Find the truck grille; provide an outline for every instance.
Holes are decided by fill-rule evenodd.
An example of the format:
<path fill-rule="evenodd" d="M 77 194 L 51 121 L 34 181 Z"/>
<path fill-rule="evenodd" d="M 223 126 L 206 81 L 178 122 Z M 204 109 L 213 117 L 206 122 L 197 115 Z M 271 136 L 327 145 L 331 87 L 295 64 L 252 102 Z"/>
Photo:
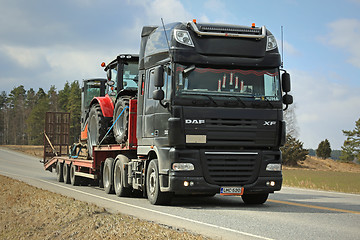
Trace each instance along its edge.
<path fill-rule="evenodd" d="M 204 175 L 207 182 L 218 185 L 222 186 L 241 185 L 248 184 L 254 182 L 257 176 L 260 162 L 258 159 L 260 159 L 257 152 L 203 152 L 202 157 L 203 161 Z"/>
<path fill-rule="evenodd" d="M 207 139 L 207 143 L 214 145 L 242 146 L 250 146 L 261 143 L 262 144 L 274 144 L 274 137 L 272 133 L 265 133 L 267 129 L 258 129 L 258 120 L 236 119 L 206 119 Z"/>

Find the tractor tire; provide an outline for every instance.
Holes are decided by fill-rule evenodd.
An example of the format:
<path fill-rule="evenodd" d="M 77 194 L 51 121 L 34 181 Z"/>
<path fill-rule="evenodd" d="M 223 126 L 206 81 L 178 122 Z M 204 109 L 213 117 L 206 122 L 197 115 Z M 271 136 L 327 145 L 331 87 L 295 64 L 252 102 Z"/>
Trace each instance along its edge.
<path fill-rule="evenodd" d="M 154 160 L 151 160 L 147 169 L 146 178 L 146 185 L 147 197 L 150 203 L 154 205 L 167 205 L 171 202 L 173 195 L 172 193 L 165 192 L 161 192 L 160 190 L 159 173 L 158 164 L 158 160 L 156 159 L 152 159 Z"/>
<path fill-rule="evenodd" d="M 115 105 L 113 119 L 113 123 L 115 123 L 113 127 L 113 131 L 115 139 L 116 142 L 120 144 L 126 143 L 126 142 L 128 138 L 128 131 L 129 111 L 129 98 L 125 97 L 122 97 L 117 100 Z M 118 116 L 122 113 L 120 117 Z"/>
<path fill-rule="evenodd" d="M 101 108 L 99 104 L 94 104 L 91 108 L 89 114 L 88 125 L 87 136 L 87 140 L 88 156 L 91 160 L 93 156 L 93 146 L 97 145 L 103 140 L 102 144 L 103 143 L 113 143 L 113 137 L 112 133 L 107 136 L 106 136 L 104 140 L 103 139 L 107 132 L 111 122 L 111 118 L 109 117 L 104 117 Z"/>
<path fill-rule="evenodd" d="M 265 203 L 268 197 L 269 193 L 259 193 L 257 194 L 246 194 L 242 195 L 242 200 L 243 200 L 245 204 L 254 205 L 259 205 Z"/>

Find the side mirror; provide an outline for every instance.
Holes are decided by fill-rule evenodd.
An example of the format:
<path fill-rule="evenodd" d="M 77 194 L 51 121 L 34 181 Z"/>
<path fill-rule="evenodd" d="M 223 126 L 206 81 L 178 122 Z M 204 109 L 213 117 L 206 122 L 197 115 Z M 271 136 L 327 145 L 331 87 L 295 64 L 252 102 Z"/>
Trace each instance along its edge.
<path fill-rule="evenodd" d="M 112 76 L 111 75 L 111 69 L 108 69 L 107 72 L 107 80 L 110 81 Z"/>
<path fill-rule="evenodd" d="M 156 89 L 158 90 L 154 90 L 153 93 L 153 98 L 154 100 L 158 100 L 160 101 L 164 99 L 164 91 L 161 89 Z"/>
<path fill-rule="evenodd" d="M 154 69 L 154 83 L 155 87 L 159 87 L 160 88 L 164 86 L 164 78 L 163 76 L 164 70 L 162 66 L 159 66 Z"/>
<path fill-rule="evenodd" d="M 291 90 L 290 75 L 290 74 L 286 72 L 282 74 L 282 88 L 283 92 L 290 92 Z"/>
<path fill-rule="evenodd" d="M 283 103 L 287 105 L 289 105 L 293 103 L 293 96 L 288 94 L 285 94 L 283 97 Z"/>

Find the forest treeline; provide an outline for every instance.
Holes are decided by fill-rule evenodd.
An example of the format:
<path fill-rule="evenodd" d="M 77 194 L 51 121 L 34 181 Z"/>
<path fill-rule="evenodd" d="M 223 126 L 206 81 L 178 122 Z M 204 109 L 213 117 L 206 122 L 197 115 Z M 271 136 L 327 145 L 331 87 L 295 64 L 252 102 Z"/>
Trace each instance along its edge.
<path fill-rule="evenodd" d="M 81 89 L 78 80 L 71 83 L 67 82 L 62 90 L 58 90 L 52 85 L 47 93 L 40 87 L 37 92 L 33 89 L 26 90 L 23 85 L 16 87 L 9 93 L 2 91 L 0 95 L 0 144 L 7 145 L 42 145 L 44 141 L 44 135 L 43 135 L 46 112 L 50 111 L 65 112 L 70 112 L 70 142 L 75 142 L 79 139 L 80 129 L 81 105 Z"/>

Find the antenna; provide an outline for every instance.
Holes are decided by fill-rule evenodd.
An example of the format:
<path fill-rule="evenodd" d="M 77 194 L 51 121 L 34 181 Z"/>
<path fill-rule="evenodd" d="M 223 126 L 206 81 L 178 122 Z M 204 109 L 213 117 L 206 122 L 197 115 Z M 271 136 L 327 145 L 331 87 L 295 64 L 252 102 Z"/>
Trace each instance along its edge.
<path fill-rule="evenodd" d="M 170 47 L 168 38 L 165 27 L 164 22 L 162 17 L 161 20 L 164 31 L 167 43 L 169 51 L 169 55 L 171 55 L 170 52 Z"/>
<path fill-rule="evenodd" d="M 283 31 L 283 26 L 281 26 L 281 68 L 283 68 L 284 64 L 284 38 L 283 40 L 284 36 Z"/>

